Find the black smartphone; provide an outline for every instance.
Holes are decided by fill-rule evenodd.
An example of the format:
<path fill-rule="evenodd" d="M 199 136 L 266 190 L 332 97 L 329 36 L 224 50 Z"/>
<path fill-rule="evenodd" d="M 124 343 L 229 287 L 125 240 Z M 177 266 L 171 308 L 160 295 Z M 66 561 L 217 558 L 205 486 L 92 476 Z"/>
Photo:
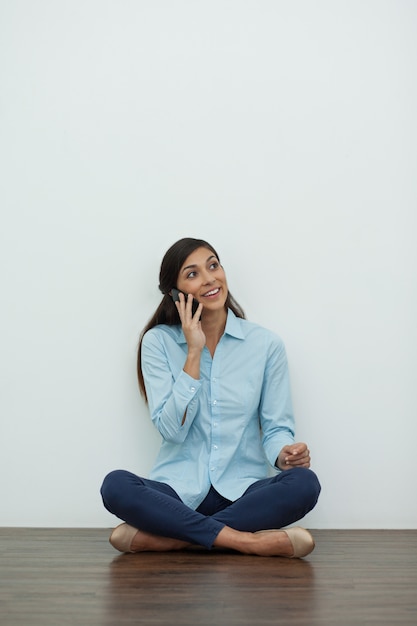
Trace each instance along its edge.
<path fill-rule="evenodd" d="M 180 292 L 177 288 L 172 288 L 171 291 L 171 295 L 174 302 L 179 301 L 179 293 L 183 293 L 184 296 L 186 301 L 187 301 L 188 296 L 184 292 Z M 194 298 L 193 297 L 192 308 L 192 314 L 193 316 L 196 312 L 199 305 L 199 302 Z"/>

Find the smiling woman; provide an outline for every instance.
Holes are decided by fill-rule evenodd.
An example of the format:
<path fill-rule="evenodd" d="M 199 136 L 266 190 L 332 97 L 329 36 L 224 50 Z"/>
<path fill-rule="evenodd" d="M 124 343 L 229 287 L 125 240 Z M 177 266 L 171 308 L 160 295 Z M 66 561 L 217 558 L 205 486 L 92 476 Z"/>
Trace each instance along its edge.
<path fill-rule="evenodd" d="M 282 340 L 272 332 L 246 320 L 242 309 L 230 294 L 224 269 L 214 248 L 202 239 L 184 238 L 174 244 L 166 253 L 161 264 L 159 288 L 163 294 L 162 301 L 142 333 L 138 353 L 138 374 L 140 389 L 148 403 L 152 420 L 162 437 L 162 445 L 149 479 L 140 477 L 123 470 L 112 471 L 104 480 L 101 493 L 105 507 L 125 522 L 113 531 L 109 541 L 121 552 L 161 551 L 184 549 L 192 545 L 226 547 L 248 554 L 267 556 L 302 557 L 314 550 L 314 540 L 308 531 L 299 527 L 280 529 L 300 519 L 316 505 L 321 486 L 310 468 L 310 453 L 306 443 L 294 443 L 294 422 L 289 387 L 287 360 Z M 242 399 L 249 388 L 251 396 L 243 404 Z"/>
<path fill-rule="evenodd" d="M 177 283 L 178 288 L 189 293 L 200 302 L 204 302 L 204 306 L 213 301 L 222 308 L 224 307 L 228 292 L 226 278 L 224 271 L 217 257 L 204 247 L 199 248 L 188 257 L 187 264 L 180 271 Z"/>

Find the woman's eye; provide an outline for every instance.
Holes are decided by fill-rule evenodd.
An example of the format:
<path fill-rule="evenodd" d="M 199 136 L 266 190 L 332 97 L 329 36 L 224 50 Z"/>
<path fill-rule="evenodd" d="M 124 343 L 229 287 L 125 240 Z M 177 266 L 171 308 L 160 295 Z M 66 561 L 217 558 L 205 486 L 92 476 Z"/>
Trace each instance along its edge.
<path fill-rule="evenodd" d="M 219 267 L 219 263 L 217 262 L 213 262 L 210 266 L 211 269 L 217 269 Z"/>
<path fill-rule="evenodd" d="M 194 271 L 190 272 L 187 276 L 187 278 L 191 278 L 195 277 L 196 273 L 197 272 Z"/>

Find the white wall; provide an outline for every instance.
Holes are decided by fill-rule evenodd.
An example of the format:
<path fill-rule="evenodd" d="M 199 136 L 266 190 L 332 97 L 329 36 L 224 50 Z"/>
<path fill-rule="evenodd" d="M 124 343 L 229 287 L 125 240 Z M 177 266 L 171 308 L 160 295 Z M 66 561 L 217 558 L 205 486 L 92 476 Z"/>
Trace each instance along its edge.
<path fill-rule="evenodd" d="M 181 236 L 205 237 L 219 250 L 233 292 L 251 319 L 272 328 L 284 338 L 289 356 L 299 439 L 308 441 L 323 488 L 320 503 L 306 521 L 313 528 L 417 528 L 417 498 L 415 465 L 417 333 L 416 255 L 417 161 L 417 4 L 407 0 L 286 1 L 84 0 L 0 0 L 1 118 L 0 122 L 1 282 L 1 526 L 111 526 L 115 520 L 103 510 L 98 491 L 107 471 L 120 467 L 147 474 L 159 444 L 136 386 L 135 370 L 137 335 L 160 300 L 157 288 L 160 257 Z"/>

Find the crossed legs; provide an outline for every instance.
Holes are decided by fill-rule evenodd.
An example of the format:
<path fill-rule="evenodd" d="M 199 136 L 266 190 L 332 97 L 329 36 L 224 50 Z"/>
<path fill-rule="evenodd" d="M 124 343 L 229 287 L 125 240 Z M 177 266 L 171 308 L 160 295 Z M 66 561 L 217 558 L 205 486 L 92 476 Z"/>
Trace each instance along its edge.
<path fill-rule="evenodd" d="M 214 546 L 233 549 L 246 554 L 293 556 L 297 549 L 296 544 L 303 543 L 302 551 L 314 549 L 314 542 L 308 532 L 301 529 L 281 531 L 267 529 L 279 529 L 301 518 L 314 507 L 321 489 L 315 473 L 302 468 L 295 468 L 268 479 L 261 480 L 255 483 L 235 502 L 231 502 L 222 497 L 212 488 L 200 507 L 195 511 L 186 506 L 172 488 L 165 484 L 138 477 L 131 473 L 120 470 L 110 473 L 104 481 L 102 488 L 103 503 L 108 510 L 127 522 L 113 531 L 111 543 L 124 551 L 165 551 L 183 549 L 194 544 L 210 548 Z M 301 536 L 301 531 L 308 535 Z"/>

